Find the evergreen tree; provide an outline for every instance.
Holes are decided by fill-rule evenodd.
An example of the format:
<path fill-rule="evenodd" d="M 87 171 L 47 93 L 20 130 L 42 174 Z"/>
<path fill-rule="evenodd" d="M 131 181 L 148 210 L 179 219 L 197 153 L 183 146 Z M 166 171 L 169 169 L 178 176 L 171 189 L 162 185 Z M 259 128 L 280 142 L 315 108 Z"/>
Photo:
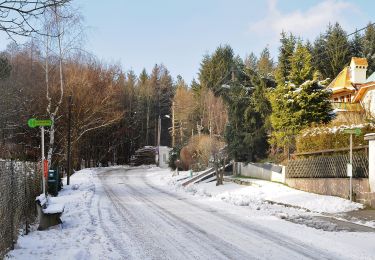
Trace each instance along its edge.
<path fill-rule="evenodd" d="M 308 49 L 300 42 L 298 42 L 296 49 L 290 60 L 291 60 L 291 69 L 288 78 L 290 82 L 299 85 L 306 81 L 307 80 L 312 80 L 313 70 L 311 62 L 312 57 Z"/>
<path fill-rule="evenodd" d="M 323 78 L 327 78 L 329 73 L 327 67 L 328 67 L 326 51 L 325 44 L 325 38 L 324 34 L 320 34 L 315 40 L 312 49 L 312 65 L 314 69 L 314 71 L 318 72 Z"/>
<path fill-rule="evenodd" d="M 298 109 L 295 115 L 300 125 L 301 129 L 305 127 L 309 126 L 313 123 L 321 124 L 322 123 L 328 123 L 332 118 L 332 107 L 330 101 L 330 97 L 331 93 L 326 90 L 326 86 L 317 81 L 306 81 L 293 93 L 295 97 L 293 97 L 295 104 Z"/>
<path fill-rule="evenodd" d="M 293 147 L 294 137 L 301 130 L 315 123 L 319 124 L 329 122 L 332 118 L 332 109 L 330 101 L 330 92 L 326 90 L 326 86 L 320 82 L 315 80 L 309 80 L 298 86 L 291 83 L 284 86 L 285 87 L 278 86 L 272 94 L 271 99 L 272 110 L 271 121 L 274 132 L 272 134 L 272 143 L 278 147 L 284 147 L 284 153 L 291 147 Z"/>
<path fill-rule="evenodd" d="M 160 112 L 161 118 L 161 145 L 167 146 L 171 146 L 171 137 L 169 133 L 169 130 L 172 125 L 171 118 L 171 113 L 172 101 L 175 91 L 175 86 L 172 78 L 169 71 L 166 67 L 162 65 L 161 68 L 160 82 L 161 88 L 160 100 L 161 104 Z M 179 79 L 183 81 L 182 77 Z"/>
<path fill-rule="evenodd" d="M 291 57 L 293 54 L 295 48 L 296 40 L 295 36 L 294 36 L 290 33 L 288 37 L 284 30 L 281 34 L 281 40 L 280 38 L 281 46 L 279 47 L 279 51 L 278 64 L 276 70 L 275 76 L 277 84 L 282 85 L 284 85 L 288 79 L 287 78 L 289 74 L 289 72 L 291 68 Z"/>
<path fill-rule="evenodd" d="M 268 148 L 267 135 L 267 125 L 266 123 L 271 110 L 270 105 L 265 93 L 266 89 L 265 80 L 251 70 L 245 76 L 250 80 L 243 82 L 237 80 L 231 83 L 230 93 L 227 93 L 228 97 L 227 100 L 228 104 L 229 122 L 227 126 L 225 135 L 228 146 L 228 150 L 231 157 L 238 161 L 251 162 L 266 157 Z M 243 86 L 245 82 L 246 87 Z"/>
<path fill-rule="evenodd" d="M 335 23 L 333 26 L 329 25 L 327 30 L 324 34 L 319 36 L 314 43 L 314 50 L 313 55 L 314 63 L 314 67 L 322 73 L 323 77 L 332 79 L 336 77 L 341 70 L 347 65 L 350 60 L 351 56 L 351 49 L 350 43 L 348 39 L 347 33 L 343 30 L 339 23 Z"/>
<path fill-rule="evenodd" d="M 356 32 L 353 37 L 353 38 L 350 42 L 350 48 L 351 56 L 354 57 L 362 57 L 364 56 L 363 49 L 363 43 L 362 38 L 359 32 L 356 31 Z"/>
<path fill-rule="evenodd" d="M 261 75 L 263 77 L 270 77 L 273 75 L 274 69 L 274 64 L 273 60 L 270 55 L 270 53 L 268 47 L 267 47 L 262 50 L 262 51 L 257 62 L 256 70 L 260 76 Z"/>
<path fill-rule="evenodd" d="M 248 68 L 254 71 L 257 71 L 258 58 L 256 56 L 252 51 L 250 54 L 246 56 L 244 63 L 246 68 Z"/>
<path fill-rule="evenodd" d="M 201 90 L 201 85 L 193 78 L 192 82 L 190 83 L 190 87 L 195 93 L 199 92 L 200 88 Z"/>
<path fill-rule="evenodd" d="M 231 73 L 234 68 L 244 67 L 243 66 L 241 59 L 235 56 L 232 48 L 228 44 L 223 46 L 219 46 L 212 55 L 205 55 L 202 61 L 198 76 L 201 87 L 211 89 L 217 96 L 222 90 L 221 86 L 223 82 L 228 81 L 231 77 Z"/>
<path fill-rule="evenodd" d="M 370 23 L 366 29 L 363 40 L 363 54 L 365 58 L 366 56 L 369 66 L 368 64 L 367 74 L 370 75 L 375 71 L 375 25 Z"/>

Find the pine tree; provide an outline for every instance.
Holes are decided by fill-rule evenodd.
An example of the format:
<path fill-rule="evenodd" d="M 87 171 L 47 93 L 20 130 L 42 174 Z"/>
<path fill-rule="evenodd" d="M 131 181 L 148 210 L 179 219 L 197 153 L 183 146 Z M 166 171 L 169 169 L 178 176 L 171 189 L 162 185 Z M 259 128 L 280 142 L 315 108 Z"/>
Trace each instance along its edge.
<path fill-rule="evenodd" d="M 270 53 L 268 47 L 267 47 L 262 50 L 262 51 L 257 62 L 256 70 L 260 76 L 261 75 L 263 77 L 269 77 L 273 75 L 274 69 L 274 64 L 273 60 L 270 55 Z"/>
<path fill-rule="evenodd" d="M 284 152 L 288 151 L 294 145 L 294 136 L 299 133 L 299 131 L 315 123 L 328 123 L 332 118 L 332 109 L 330 101 L 330 92 L 327 91 L 325 86 L 316 80 L 309 80 L 298 86 L 290 83 L 283 87 L 278 86 L 271 96 L 272 113 L 271 118 L 272 128 L 273 126 L 272 143 L 278 147 L 284 147 Z"/>
<path fill-rule="evenodd" d="M 312 80 L 313 70 L 311 62 L 312 57 L 308 49 L 300 42 L 298 42 L 296 49 L 290 60 L 291 60 L 291 69 L 288 78 L 290 82 L 296 84 L 294 85 L 299 85 L 306 81 L 307 80 Z"/>
<path fill-rule="evenodd" d="M 294 94 L 293 99 L 298 110 L 295 114 L 301 128 L 309 126 L 313 123 L 321 124 L 322 123 L 328 123 L 332 118 L 332 107 L 330 101 L 330 97 L 331 93 L 327 91 L 324 85 L 317 81 L 307 81 L 298 87 L 300 88 L 292 94 Z"/>
<path fill-rule="evenodd" d="M 207 88 L 212 90 L 217 96 L 222 90 L 221 86 L 223 82 L 228 81 L 231 77 L 231 73 L 233 69 L 239 67 L 238 63 L 240 59 L 235 56 L 232 48 L 228 44 L 223 46 L 219 46 L 212 55 L 205 55 L 202 61 L 198 76 L 200 84 L 203 88 Z"/>
<path fill-rule="evenodd" d="M 246 56 L 244 63 L 246 68 L 248 68 L 254 71 L 257 71 L 258 58 L 256 56 L 252 51 L 250 54 Z"/>
<path fill-rule="evenodd" d="M 287 78 L 289 74 L 289 72 L 291 68 L 291 62 L 290 60 L 295 48 L 296 40 L 295 36 L 293 36 L 290 32 L 289 36 L 284 32 L 282 32 L 281 35 L 281 40 L 280 38 L 281 45 L 279 49 L 278 65 L 277 66 L 275 76 L 277 84 L 282 85 L 284 85 L 288 79 Z"/>
<path fill-rule="evenodd" d="M 374 72 L 375 72 L 375 25 L 370 23 L 366 29 L 365 34 L 363 40 L 363 54 L 365 58 L 366 56 L 368 63 L 367 74 L 370 75 Z"/>
<path fill-rule="evenodd" d="M 328 63 L 327 61 L 328 57 L 326 53 L 325 38 L 324 34 L 320 34 L 315 40 L 313 45 L 312 52 L 312 65 L 314 69 L 314 71 L 318 72 L 323 78 L 327 78 L 329 74 L 328 69 Z"/>
<path fill-rule="evenodd" d="M 364 56 L 363 49 L 363 43 L 362 38 L 359 32 L 356 31 L 356 32 L 353 37 L 353 38 L 350 42 L 350 48 L 351 56 L 354 57 L 362 57 Z"/>
<path fill-rule="evenodd" d="M 334 79 L 345 66 L 347 66 L 350 60 L 351 56 L 350 50 L 350 46 L 347 34 L 342 28 L 339 23 L 334 23 L 336 24 L 332 26 L 328 26 L 328 30 L 326 31 L 325 38 L 325 47 L 326 53 L 325 51 L 326 56 L 320 57 L 320 59 L 325 59 L 327 70 L 326 69 L 327 75 L 323 75 L 329 78 Z"/>
<path fill-rule="evenodd" d="M 265 94 L 266 88 L 265 80 L 251 70 L 249 74 L 245 75 L 250 81 L 242 82 L 237 81 L 232 82 L 229 95 L 228 104 L 229 122 L 227 126 L 225 135 L 228 146 L 229 153 L 235 160 L 247 162 L 255 161 L 265 157 L 267 154 L 268 149 L 267 132 L 267 122 L 271 109 L 270 104 Z M 255 89 L 249 93 L 249 89 Z M 242 85 L 245 83 L 247 88 Z"/>

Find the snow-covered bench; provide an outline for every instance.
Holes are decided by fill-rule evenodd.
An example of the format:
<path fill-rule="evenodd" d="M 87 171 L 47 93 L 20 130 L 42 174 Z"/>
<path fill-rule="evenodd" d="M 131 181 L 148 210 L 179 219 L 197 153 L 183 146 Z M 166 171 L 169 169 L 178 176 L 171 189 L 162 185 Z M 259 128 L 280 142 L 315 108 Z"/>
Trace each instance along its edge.
<path fill-rule="evenodd" d="M 53 203 L 48 203 L 46 196 L 43 194 L 39 195 L 41 196 L 36 197 L 36 203 L 37 211 L 39 222 L 38 230 L 44 230 L 48 228 L 49 227 L 54 226 L 59 224 L 63 224 L 60 218 L 64 210 L 64 206 L 63 204 Z"/>

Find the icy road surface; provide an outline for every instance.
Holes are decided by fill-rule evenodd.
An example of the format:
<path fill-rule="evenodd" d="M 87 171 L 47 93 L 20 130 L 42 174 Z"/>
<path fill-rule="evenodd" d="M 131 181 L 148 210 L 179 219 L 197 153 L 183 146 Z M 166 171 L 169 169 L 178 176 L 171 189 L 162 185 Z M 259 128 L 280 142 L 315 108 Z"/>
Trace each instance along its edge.
<path fill-rule="evenodd" d="M 226 206 L 221 203 L 202 203 L 196 200 L 192 200 L 182 194 L 171 192 L 153 183 L 149 178 L 146 170 L 138 169 L 110 168 L 101 168 L 98 175 L 102 185 L 95 190 L 98 197 L 96 211 L 91 213 L 98 216 L 98 223 L 115 248 L 120 258 L 127 259 L 370 259 L 357 247 L 362 243 L 350 243 L 352 233 L 344 232 L 330 233 L 272 218 L 265 218 L 263 224 L 259 219 L 252 221 L 250 216 L 241 213 L 242 207 Z M 345 251 L 350 251 L 353 255 L 348 255 Z M 335 240 L 342 234 L 341 240 Z"/>

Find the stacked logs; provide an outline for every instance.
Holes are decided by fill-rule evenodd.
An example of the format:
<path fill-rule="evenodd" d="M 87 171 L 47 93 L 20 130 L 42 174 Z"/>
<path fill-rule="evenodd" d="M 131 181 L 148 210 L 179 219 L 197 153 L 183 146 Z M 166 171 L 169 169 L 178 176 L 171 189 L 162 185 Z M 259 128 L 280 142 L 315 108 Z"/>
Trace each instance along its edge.
<path fill-rule="evenodd" d="M 139 149 L 135 151 L 135 154 L 131 157 L 130 161 L 130 165 L 133 166 L 134 166 L 156 164 L 155 160 L 156 148 L 152 146 L 146 146 L 144 147 Z"/>

